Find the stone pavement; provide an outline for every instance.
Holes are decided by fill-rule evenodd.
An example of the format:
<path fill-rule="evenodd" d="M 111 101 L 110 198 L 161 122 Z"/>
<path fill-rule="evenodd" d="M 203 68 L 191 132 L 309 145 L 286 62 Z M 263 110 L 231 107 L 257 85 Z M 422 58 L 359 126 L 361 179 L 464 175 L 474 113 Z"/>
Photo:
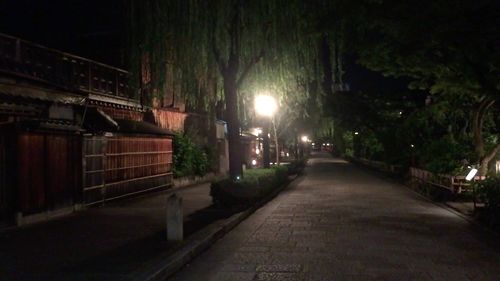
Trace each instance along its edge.
<path fill-rule="evenodd" d="M 23 280 L 130 280 L 133 272 L 140 269 L 142 265 L 172 249 L 172 245 L 165 241 L 166 197 L 169 191 L 145 195 L 141 197 L 108 203 L 107 206 L 94 208 L 52 221 L 0 232 L 0 281 Z M 184 211 L 187 227 L 187 234 L 196 230 L 197 225 L 190 225 L 191 217 L 198 214 L 197 212 L 211 205 L 211 198 L 209 194 L 209 184 L 201 184 L 190 187 L 182 188 L 178 193 L 184 200 Z"/>
<path fill-rule="evenodd" d="M 434 204 L 396 183 L 389 182 L 344 161 L 331 158 L 324 154 L 317 154 L 312 158 L 304 176 L 216 243 L 210 249 L 168 280 L 173 281 L 203 281 L 216 280 L 223 281 L 298 280 L 316 281 L 355 280 L 500 280 L 500 252 L 497 242 L 498 236 L 485 232 L 451 211 Z"/>

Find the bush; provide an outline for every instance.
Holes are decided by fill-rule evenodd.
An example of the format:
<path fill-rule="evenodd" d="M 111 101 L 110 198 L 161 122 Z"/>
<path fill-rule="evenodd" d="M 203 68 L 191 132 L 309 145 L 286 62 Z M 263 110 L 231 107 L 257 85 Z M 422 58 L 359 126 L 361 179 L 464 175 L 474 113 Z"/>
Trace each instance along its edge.
<path fill-rule="evenodd" d="M 437 139 L 422 147 L 419 152 L 420 154 L 420 160 L 426 169 L 434 173 L 443 174 L 458 174 L 462 165 L 461 161 L 467 154 L 463 144 L 449 137 L 442 137 L 444 138 Z"/>
<path fill-rule="evenodd" d="M 215 204 L 224 206 L 247 205 L 253 203 L 267 195 L 275 189 L 286 182 L 286 180 L 288 175 L 286 166 L 278 166 L 268 169 L 253 169 L 245 171 L 244 178 L 238 181 L 233 181 L 230 179 L 224 179 L 213 182 L 211 186 L 210 194 L 212 197 Z"/>
<path fill-rule="evenodd" d="M 210 165 L 207 153 L 199 146 L 192 142 L 190 138 L 186 136 L 181 134 L 176 134 L 174 138 L 173 144 L 174 148 L 173 163 L 174 161 L 173 169 L 174 177 L 178 178 L 179 177 L 192 176 L 196 175 L 201 176 L 205 175 L 210 169 Z"/>
<path fill-rule="evenodd" d="M 479 200 L 485 203 L 485 206 L 489 209 L 497 209 L 500 205 L 500 177 L 491 176 L 484 180 L 475 182 L 473 184 L 477 195 Z"/>

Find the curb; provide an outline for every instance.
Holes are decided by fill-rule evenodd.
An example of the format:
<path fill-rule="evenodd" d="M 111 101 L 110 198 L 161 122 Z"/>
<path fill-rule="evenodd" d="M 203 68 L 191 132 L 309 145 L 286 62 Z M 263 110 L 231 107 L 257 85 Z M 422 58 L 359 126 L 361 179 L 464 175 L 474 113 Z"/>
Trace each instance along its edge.
<path fill-rule="evenodd" d="M 179 249 L 173 253 L 171 252 L 160 257 L 150 264 L 145 266 L 150 268 L 133 275 L 132 281 L 163 281 L 179 270 L 190 261 L 209 248 L 213 243 L 221 238 L 226 234 L 264 205 L 276 197 L 279 193 L 285 189 L 294 181 L 301 176 L 297 175 L 286 183 L 275 190 L 248 209 L 239 213 L 235 214 L 228 218 L 222 221 L 218 221 L 211 224 L 187 238 L 182 244 Z"/>

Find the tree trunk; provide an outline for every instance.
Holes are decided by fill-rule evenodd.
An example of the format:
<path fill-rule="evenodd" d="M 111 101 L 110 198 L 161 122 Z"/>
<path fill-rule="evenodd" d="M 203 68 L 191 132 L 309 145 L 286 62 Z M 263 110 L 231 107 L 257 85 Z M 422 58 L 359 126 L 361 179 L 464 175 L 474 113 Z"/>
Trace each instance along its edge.
<path fill-rule="evenodd" d="M 331 52 L 327 36 L 323 35 L 321 39 L 319 44 L 320 48 L 319 58 L 323 66 L 323 77 L 322 86 L 324 94 L 330 97 L 333 95 L 333 83 L 334 85 L 333 76 L 333 69 L 331 61 Z"/>
<path fill-rule="evenodd" d="M 240 63 L 242 59 L 240 47 L 241 41 L 241 12 L 240 10 L 242 2 L 238 1 L 234 3 L 234 14 L 228 29 L 229 39 L 229 56 L 227 61 L 222 59 L 219 49 L 217 47 L 217 40 L 214 30 L 212 34 L 212 41 L 213 53 L 220 72 L 223 78 L 226 107 L 228 131 L 229 159 L 229 172 L 231 179 L 235 180 L 243 176 L 242 163 L 242 153 L 240 145 L 240 124 L 238 114 L 238 92 L 239 88 L 246 77 L 255 64 L 265 55 L 263 50 L 246 64 L 238 78 L 240 70 Z"/>
<path fill-rule="evenodd" d="M 489 108 L 493 105 L 495 101 L 483 98 L 479 104 L 473 115 L 472 126 L 472 130 L 474 142 L 475 151 L 478 161 L 480 165 L 479 170 L 479 175 L 483 176 L 487 173 L 488 169 L 488 165 L 491 160 L 496 154 L 496 151 L 492 156 L 492 154 L 496 149 L 498 152 L 498 148 L 493 149 L 490 153 L 486 154 L 484 145 L 483 130 L 484 119 Z"/>
<path fill-rule="evenodd" d="M 263 127 L 263 167 L 266 168 L 270 168 L 270 152 L 269 133 L 269 126 L 266 121 Z"/>
<path fill-rule="evenodd" d="M 494 158 L 500 150 L 500 144 L 497 144 L 490 152 L 481 159 L 480 166 L 478 172 L 479 175 L 482 176 L 486 175 L 488 171 L 489 164 Z"/>
<path fill-rule="evenodd" d="M 232 71 L 227 71 L 224 75 L 224 89 L 226 106 L 228 133 L 229 159 L 229 172 L 231 179 L 237 179 L 242 177 L 242 153 L 240 149 L 240 127 L 237 108 L 238 100 L 236 81 L 236 73 Z"/>
<path fill-rule="evenodd" d="M 276 161 L 276 165 L 279 165 L 280 163 L 280 155 L 279 142 L 276 127 L 275 121 L 273 120 L 271 120 L 273 127 L 274 133 L 275 151 Z"/>

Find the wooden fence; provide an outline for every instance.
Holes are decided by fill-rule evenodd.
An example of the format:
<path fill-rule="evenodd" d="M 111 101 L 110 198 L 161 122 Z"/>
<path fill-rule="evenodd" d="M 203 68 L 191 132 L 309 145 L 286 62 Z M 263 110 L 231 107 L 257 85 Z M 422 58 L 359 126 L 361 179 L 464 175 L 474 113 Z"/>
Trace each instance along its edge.
<path fill-rule="evenodd" d="M 402 166 L 398 165 L 394 165 L 388 164 L 384 162 L 376 161 L 369 160 L 364 158 L 360 158 L 348 157 L 348 160 L 362 164 L 366 166 L 368 166 L 377 170 L 383 172 L 394 174 L 398 174 L 398 173 L 402 172 Z"/>
<path fill-rule="evenodd" d="M 451 191 L 455 193 L 459 193 L 470 188 L 470 182 L 465 179 L 465 176 L 454 176 L 450 175 L 438 174 L 433 173 L 426 170 L 420 169 L 414 167 L 410 167 L 410 174 L 411 178 L 420 182 L 425 183 L 444 188 Z M 485 176 L 477 176 L 473 179 L 477 181 L 481 180 L 485 180 Z"/>
<path fill-rule="evenodd" d="M 84 155 L 83 159 L 84 185 L 83 191 L 84 195 L 84 203 L 88 205 L 99 203 L 125 196 L 155 189 L 163 188 L 172 185 L 172 139 L 155 137 L 98 137 L 94 136 L 84 138 Z"/>

